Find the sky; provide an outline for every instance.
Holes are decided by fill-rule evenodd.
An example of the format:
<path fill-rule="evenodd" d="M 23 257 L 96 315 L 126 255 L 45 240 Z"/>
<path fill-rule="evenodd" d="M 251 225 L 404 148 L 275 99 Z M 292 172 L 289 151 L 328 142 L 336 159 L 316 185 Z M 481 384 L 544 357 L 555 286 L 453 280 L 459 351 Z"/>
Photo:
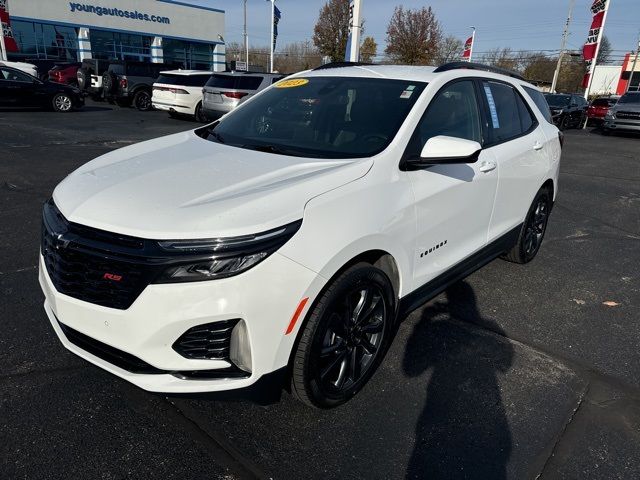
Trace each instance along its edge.
<path fill-rule="evenodd" d="M 431 6 L 442 26 L 445 35 L 453 35 L 463 40 L 469 36 L 471 24 L 477 28 L 474 55 L 499 47 L 509 47 L 514 50 L 558 50 L 569 7 L 569 0 L 363 0 L 363 16 L 365 20 L 365 36 L 373 36 L 379 45 L 378 54 L 383 53 L 387 24 L 395 6 L 401 4 L 406 8 L 419 8 L 423 6 Z M 637 44 L 640 31 L 640 0 L 611 0 L 605 33 L 613 45 L 615 59 L 621 60 L 625 53 L 634 49 Z M 320 9 L 326 0 L 276 0 L 277 4 L 282 13 L 279 29 L 278 45 L 312 39 L 314 26 Z M 248 0 L 248 29 L 250 45 L 268 46 L 270 22 L 270 2 L 263 0 Z M 186 2 L 223 9 L 226 13 L 226 26 L 225 41 L 230 42 L 242 42 L 243 20 L 243 0 L 180 0 Z M 591 20 L 590 7 L 594 0 L 575 0 L 575 4 L 568 42 L 568 49 L 580 50 L 586 38 Z"/>

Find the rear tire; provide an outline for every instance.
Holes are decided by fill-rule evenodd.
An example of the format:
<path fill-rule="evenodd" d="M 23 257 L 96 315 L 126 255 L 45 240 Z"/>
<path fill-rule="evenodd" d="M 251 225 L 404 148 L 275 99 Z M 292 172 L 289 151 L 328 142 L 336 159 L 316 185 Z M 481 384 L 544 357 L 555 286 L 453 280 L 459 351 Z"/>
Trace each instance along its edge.
<path fill-rule="evenodd" d="M 310 310 L 292 359 L 291 390 L 294 396 L 307 405 L 318 408 L 332 408 L 344 403 L 354 396 L 367 382 L 375 372 L 386 352 L 395 319 L 395 303 L 393 286 L 387 275 L 381 270 L 366 263 L 359 263 L 349 268 L 337 277 L 320 296 Z"/>
<path fill-rule="evenodd" d="M 549 189 L 545 187 L 539 190 L 534 199 L 523 224 L 516 244 L 501 258 L 514 263 L 524 264 L 530 262 L 537 255 L 543 240 L 545 234 L 552 205 L 552 198 Z"/>
<path fill-rule="evenodd" d="M 133 98 L 133 105 L 140 111 L 149 111 L 152 109 L 152 105 L 151 94 L 145 90 L 140 90 L 136 92 Z"/>
<path fill-rule="evenodd" d="M 202 107 L 202 103 L 200 101 L 196 107 L 194 116 L 196 121 L 200 123 L 207 123 L 208 119 L 207 118 L 204 114 Z"/>

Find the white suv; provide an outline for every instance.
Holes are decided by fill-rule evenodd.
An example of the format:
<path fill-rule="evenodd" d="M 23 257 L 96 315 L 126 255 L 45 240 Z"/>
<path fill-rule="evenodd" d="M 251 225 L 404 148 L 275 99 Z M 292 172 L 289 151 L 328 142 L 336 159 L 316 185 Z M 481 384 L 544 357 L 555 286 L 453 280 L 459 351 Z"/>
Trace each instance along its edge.
<path fill-rule="evenodd" d="M 355 65 L 317 68 L 276 83 L 212 125 L 119 149 L 85 164 L 60 183 L 45 206 L 39 279 L 46 297 L 45 310 L 62 343 L 79 356 L 147 390 L 162 392 L 207 392 L 241 388 L 284 374 L 297 398 L 316 407 L 333 407 L 351 398 L 374 373 L 390 343 L 395 322 L 452 284 L 498 256 L 524 264 L 538 253 L 557 190 L 562 141 L 541 92 L 523 80 L 474 64 L 452 64 L 441 67 L 363 66 Z"/>
<path fill-rule="evenodd" d="M 193 116 L 197 121 L 205 123 L 206 119 L 203 110 L 203 88 L 213 73 L 209 71 L 191 70 L 173 70 L 169 71 L 161 72 L 153 85 L 152 96 L 152 104 L 155 109 L 166 111 L 172 116 L 184 115 Z"/>

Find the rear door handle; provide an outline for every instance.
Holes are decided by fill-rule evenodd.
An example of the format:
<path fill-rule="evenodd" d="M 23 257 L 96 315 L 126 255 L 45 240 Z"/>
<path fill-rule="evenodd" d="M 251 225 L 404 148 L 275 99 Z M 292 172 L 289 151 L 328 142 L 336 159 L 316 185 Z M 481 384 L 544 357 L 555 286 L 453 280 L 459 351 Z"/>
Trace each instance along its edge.
<path fill-rule="evenodd" d="M 487 173 L 493 170 L 497 167 L 496 163 L 492 161 L 485 161 L 480 164 L 479 169 L 480 172 Z"/>
<path fill-rule="evenodd" d="M 540 142 L 538 141 L 534 143 L 533 149 L 537 151 L 542 150 L 543 148 L 543 144 Z"/>

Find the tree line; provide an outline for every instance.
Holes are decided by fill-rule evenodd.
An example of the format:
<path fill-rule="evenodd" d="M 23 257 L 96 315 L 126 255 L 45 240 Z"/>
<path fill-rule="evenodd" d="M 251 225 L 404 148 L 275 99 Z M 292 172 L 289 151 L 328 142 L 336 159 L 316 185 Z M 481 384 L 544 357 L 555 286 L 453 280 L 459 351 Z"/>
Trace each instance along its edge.
<path fill-rule="evenodd" d="M 463 40 L 446 35 L 431 6 L 407 10 L 402 6 L 396 6 L 386 29 L 386 49 L 379 55 L 378 45 L 374 38 L 366 35 L 366 23 L 362 25 L 363 36 L 360 53 L 360 61 L 393 64 L 425 65 L 439 65 L 460 59 L 463 51 Z M 317 67 L 327 60 L 337 62 L 344 60 L 349 32 L 349 0 L 327 0 L 320 10 L 311 41 L 291 43 L 279 48 L 274 60 L 275 67 L 278 71 L 288 73 Z M 519 72 L 526 78 L 535 82 L 551 82 L 559 56 L 545 52 L 515 51 L 509 48 L 497 48 L 486 52 L 474 53 L 474 61 Z M 557 91 L 579 91 L 586 67 L 580 55 L 564 55 Z M 269 48 L 252 47 L 250 51 L 251 63 L 267 65 L 269 56 Z M 227 59 L 244 59 L 244 50 L 240 44 L 227 44 Z M 605 36 L 598 61 L 606 63 L 612 52 L 611 45 Z"/>

